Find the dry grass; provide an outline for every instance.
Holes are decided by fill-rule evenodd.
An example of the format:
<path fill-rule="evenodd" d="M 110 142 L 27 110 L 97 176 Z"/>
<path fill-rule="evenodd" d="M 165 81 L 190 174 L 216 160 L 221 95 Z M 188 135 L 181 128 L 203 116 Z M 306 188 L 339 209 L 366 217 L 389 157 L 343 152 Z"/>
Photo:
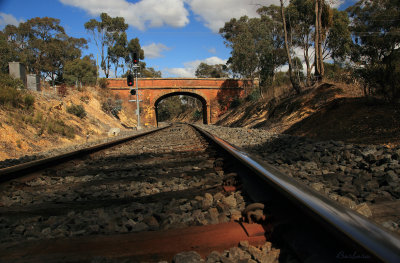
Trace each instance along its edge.
<path fill-rule="evenodd" d="M 80 91 L 69 88 L 67 97 L 60 97 L 54 88 L 44 88 L 42 92 L 31 93 L 35 100 L 31 110 L 12 108 L 0 108 L 0 160 L 8 158 L 13 158 L 45 150 L 82 142 L 86 142 L 86 135 L 90 133 L 90 139 L 95 139 L 106 136 L 109 129 L 115 127 L 123 130 L 125 129 L 121 122 L 129 123 L 127 126 L 134 126 L 130 120 L 134 117 L 133 110 L 128 112 L 120 112 L 124 119 L 120 121 L 113 117 L 104 113 L 101 109 L 101 102 L 106 91 L 100 90 L 97 88 L 88 87 Z M 67 108 L 73 105 L 82 105 L 83 110 L 88 114 L 85 118 L 80 118 L 67 112 Z"/>

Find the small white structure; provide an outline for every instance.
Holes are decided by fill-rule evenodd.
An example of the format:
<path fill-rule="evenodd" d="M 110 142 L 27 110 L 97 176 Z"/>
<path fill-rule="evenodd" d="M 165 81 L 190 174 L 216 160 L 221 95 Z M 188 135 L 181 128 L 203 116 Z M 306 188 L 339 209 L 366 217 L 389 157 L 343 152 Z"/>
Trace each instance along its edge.
<path fill-rule="evenodd" d="M 19 79 L 23 82 L 25 87 L 27 86 L 26 73 L 24 64 L 23 64 L 19 62 L 9 62 L 9 75 L 15 79 Z"/>
<path fill-rule="evenodd" d="M 34 74 L 28 74 L 27 77 L 27 89 L 34 91 L 41 91 L 40 81 L 40 77 L 38 75 Z"/>

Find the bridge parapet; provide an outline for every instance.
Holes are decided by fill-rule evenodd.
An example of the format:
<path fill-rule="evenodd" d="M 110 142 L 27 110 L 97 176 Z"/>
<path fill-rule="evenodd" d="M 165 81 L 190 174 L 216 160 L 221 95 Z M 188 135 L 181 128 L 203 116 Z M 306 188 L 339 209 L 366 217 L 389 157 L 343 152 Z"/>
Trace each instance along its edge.
<path fill-rule="evenodd" d="M 228 79 L 220 78 L 140 78 L 138 82 L 139 88 L 153 87 L 198 87 L 221 88 L 240 88 L 251 87 L 253 83 L 251 80 Z M 125 78 L 109 78 L 108 81 L 108 87 L 112 89 L 124 87 L 128 88 Z"/>

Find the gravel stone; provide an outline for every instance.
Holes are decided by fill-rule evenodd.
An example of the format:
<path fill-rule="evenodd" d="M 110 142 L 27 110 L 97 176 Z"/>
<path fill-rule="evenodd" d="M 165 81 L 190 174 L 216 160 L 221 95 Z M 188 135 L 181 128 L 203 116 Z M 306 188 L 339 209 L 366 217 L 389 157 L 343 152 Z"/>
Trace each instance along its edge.
<path fill-rule="evenodd" d="M 235 199 L 234 195 L 229 195 L 231 196 L 226 197 L 225 196 L 222 200 L 223 203 L 232 208 L 236 207 L 237 206 L 236 197 Z"/>
<path fill-rule="evenodd" d="M 351 209 L 358 209 L 360 213 L 369 216 L 371 210 L 370 205 L 400 199 L 400 189 L 399 185 L 400 179 L 400 146 L 390 147 L 378 145 L 359 145 L 334 141 L 318 141 L 306 138 L 274 133 L 259 129 L 221 127 L 214 125 L 197 125 L 236 146 L 258 157 L 271 164 L 283 173 L 299 181 L 308 185 L 323 194 Z M 224 208 L 216 206 L 220 212 Z M 365 201 L 368 208 L 363 204 Z M 396 230 L 400 232 L 400 228 Z"/>
<path fill-rule="evenodd" d="M 183 252 L 175 255 L 173 259 L 173 262 L 176 263 L 193 263 L 204 262 L 204 261 L 198 253 L 194 251 L 190 251 L 188 252 Z"/>

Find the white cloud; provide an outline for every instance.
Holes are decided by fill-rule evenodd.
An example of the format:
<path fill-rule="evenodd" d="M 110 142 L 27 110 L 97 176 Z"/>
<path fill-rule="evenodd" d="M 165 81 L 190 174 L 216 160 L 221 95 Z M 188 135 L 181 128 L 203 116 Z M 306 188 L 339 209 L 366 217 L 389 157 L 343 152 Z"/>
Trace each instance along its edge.
<path fill-rule="evenodd" d="M 168 68 L 164 70 L 170 75 L 178 77 L 189 77 L 187 78 L 195 77 L 195 71 L 202 61 L 203 62 L 210 65 L 222 64 L 226 64 L 227 60 L 222 59 L 218 57 L 213 56 L 203 60 L 197 60 L 184 63 L 184 67 L 182 68 Z"/>
<path fill-rule="evenodd" d="M 345 1 L 346 0 L 329 0 L 331 1 L 327 1 L 330 3 L 331 7 L 336 8 L 337 8 L 342 5 Z"/>
<path fill-rule="evenodd" d="M 7 25 L 11 25 L 18 26 L 20 22 L 21 23 L 25 21 L 23 19 L 17 20 L 13 15 L 0 12 L 0 27 L 2 27 Z"/>
<path fill-rule="evenodd" d="M 162 52 L 170 50 L 171 49 L 161 43 L 152 43 L 152 44 L 145 46 L 142 47 L 143 51 L 144 49 L 144 54 L 146 58 L 156 58 L 163 57 Z"/>
<path fill-rule="evenodd" d="M 258 17 L 256 10 L 262 6 L 260 5 L 268 6 L 272 4 L 279 5 L 279 0 L 212 0 L 187 0 L 188 3 L 192 11 L 197 15 L 199 19 L 203 21 L 207 27 L 211 29 L 214 33 L 218 33 L 219 29 L 224 26 L 225 22 L 227 22 L 232 18 L 239 18 L 242 16 L 246 15 L 250 17 Z"/>
<path fill-rule="evenodd" d="M 272 4 L 280 5 L 280 0 L 182 0 L 140 0 L 135 3 L 128 2 L 127 0 L 58 0 L 64 4 L 83 9 L 93 16 L 97 16 L 104 11 L 113 17 L 118 16 L 124 17 L 128 24 L 141 30 L 144 30 L 149 27 L 159 27 L 163 26 L 182 27 L 186 26 L 189 22 L 189 12 L 185 6 L 188 6 L 198 19 L 204 23 L 206 27 L 210 28 L 214 33 L 218 33 L 219 29 L 228 21 L 232 18 L 239 18 L 245 15 L 252 17 L 258 17 L 256 10 L 262 6 L 268 6 Z M 346 1 L 344 0 L 329 0 L 333 7 L 338 7 Z M 288 4 L 289 0 L 284 3 Z"/>
<path fill-rule="evenodd" d="M 126 23 L 141 30 L 144 30 L 149 27 L 160 27 L 166 25 L 174 27 L 182 27 L 188 24 L 189 22 L 188 16 L 189 14 L 184 5 L 184 0 L 142 0 L 136 3 L 131 3 L 125 0 L 84 0 L 86 1 L 78 0 L 59 0 L 64 4 L 80 8 L 86 11 L 91 15 L 96 16 L 104 12 L 113 17 L 119 16 L 125 18 Z"/>

